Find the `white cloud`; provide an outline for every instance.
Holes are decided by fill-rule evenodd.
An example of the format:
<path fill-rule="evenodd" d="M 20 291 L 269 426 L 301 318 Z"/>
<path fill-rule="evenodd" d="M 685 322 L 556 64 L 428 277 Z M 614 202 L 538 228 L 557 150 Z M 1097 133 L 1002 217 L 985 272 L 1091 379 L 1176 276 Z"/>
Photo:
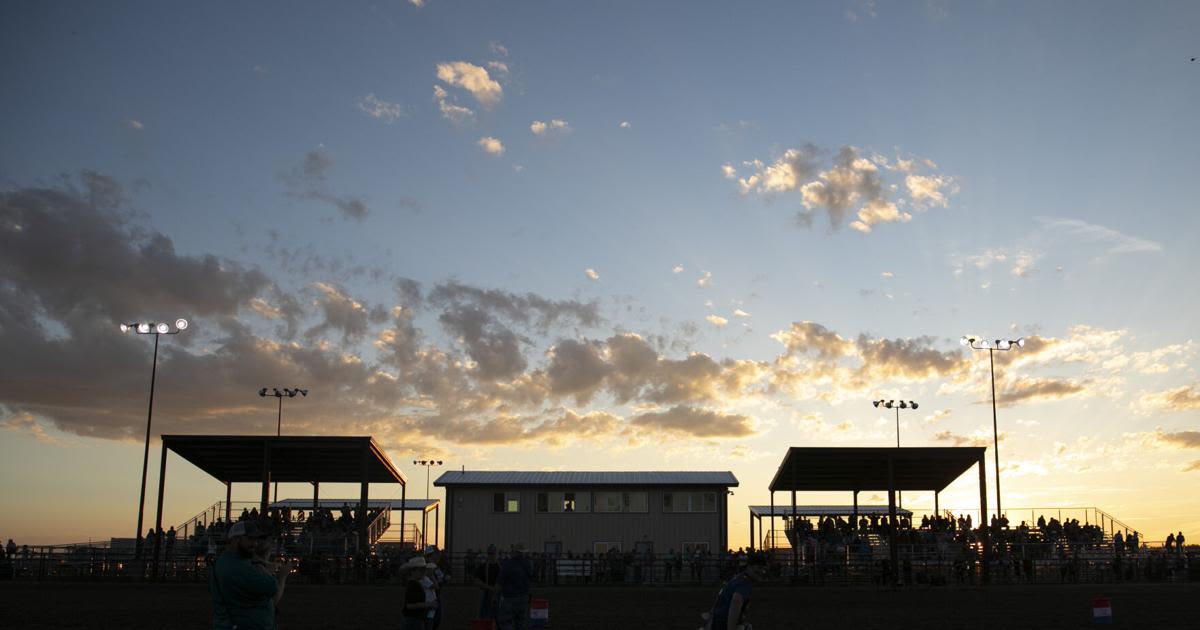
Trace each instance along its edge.
<path fill-rule="evenodd" d="M 474 111 L 469 108 L 453 103 L 447 92 L 440 86 L 434 85 L 434 99 L 438 106 L 442 117 L 456 124 L 462 124 L 474 118 Z"/>
<path fill-rule="evenodd" d="M 1045 228 L 1049 230 L 1055 230 L 1083 241 L 1096 243 L 1107 246 L 1106 252 L 1112 254 L 1162 251 L 1163 247 L 1160 243 L 1136 237 L 1126 235 L 1110 228 L 1076 219 L 1049 217 L 1038 217 L 1037 221 Z"/>
<path fill-rule="evenodd" d="M 894 277 L 894 273 L 889 271 L 885 271 L 880 274 L 882 278 L 889 279 L 893 278 Z"/>
<path fill-rule="evenodd" d="M 586 276 L 590 279 L 594 281 L 599 281 L 600 276 L 595 270 L 591 268 L 587 268 L 584 272 Z"/>
<path fill-rule="evenodd" d="M 703 288 L 710 286 L 711 282 L 712 276 L 711 272 L 707 271 L 702 271 L 702 275 L 696 280 L 696 286 Z"/>
<path fill-rule="evenodd" d="M 508 49 L 502 44 L 494 41 L 489 43 L 490 50 L 494 53 L 504 57 L 508 57 L 509 53 Z"/>
<path fill-rule="evenodd" d="M 535 135 L 544 137 L 548 134 L 557 133 L 564 133 L 569 130 L 569 125 L 565 120 L 559 119 L 553 119 L 548 122 L 545 122 L 536 120 L 531 123 L 530 128 L 531 132 Z"/>
<path fill-rule="evenodd" d="M 631 123 L 628 121 L 623 121 L 619 123 L 618 127 L 621 129 L 627 129 L 631 128 Z"/>
<path fill-rule="evenodd" d="M 677 274 L 678 274 L 684 271 L 684 266 L 682 265 L 677 265 L 672 268 L 672 273 Z"/>
<path fill-rule="evenodd" d="M 410 4 L 411 4 L 415 7 L 420 8 L 424 7 L 426 0 L 409 0 Z"/>
<path fill-rule="evenodd" d="M 390 124 L 399 118 L 406 115 L 403 108 L 400 104 L 389 102 L 379 98 L 373 93 L 369 93 L 359 100 L 357 104 L 358 108 L 371 117 L 382 120 Z"/>
<path fill-rule="evenodd" d="M 910 197 L 915 207 L 924 208 L 932 206 L 947 207 L 947 201 L 942 189 L 952 193 L 958 190 L 952 178 L 941 175 L 933 175 L 927 176 L 910 174 L 905 177 L 905 184 L 909 192 Z"/>
<path fill-rule="evenodd" d="M 499 156 L 503 154 L 505 149 L 502 143 L 499 139 L 489 136 L 483 136 L 476 142 L 488 155 Z"/>
<path fill-rule="evenodd" d="M 733 179 L 737 177 L 737 171 L 735 167 L 728 163 L 722 165 L 721 169 L 723 174 L 725 178 L 729 179 Z"/>
<path fill-rule="evenodd" d="M 507 81 L 507 79 L 510 74 L 510 70 L 509 65 L 505 62 L 492 60 L 492 61 L 487 62 L 487 66 L 496 73 L 497 78 L 503 79 Z"/>
<path fill-rule="evenodd" d="M 144 129 L 143 123 L 137 120 L 133 119 L 128 119 L 126 123 L 128 127 L 136 130 L 140 130 Z"/>
<path fill-rule="evenodd" d="M 747 318 L 752 316 L 751 314 L 739 308 L 734 311 L 733 315 L 737 317 Z"/>
<path fill-rule="evenodd" d="M 724 327 L 729 322 L 726 318 L 716 315 L 708 315 L 705 319 L 710 323 L 718 327 Z"/>
<path fill-rule="evenodd" d="M 465 61 L 455 61 L 437 64 L 436 75 L 438 79 L 450 85 L 460 87 L 470 93 L 479 103 L 489 108 L 499 103 L 503 96 L 503 90 L 499 83 L 492 79 L 486 69 Z"/>

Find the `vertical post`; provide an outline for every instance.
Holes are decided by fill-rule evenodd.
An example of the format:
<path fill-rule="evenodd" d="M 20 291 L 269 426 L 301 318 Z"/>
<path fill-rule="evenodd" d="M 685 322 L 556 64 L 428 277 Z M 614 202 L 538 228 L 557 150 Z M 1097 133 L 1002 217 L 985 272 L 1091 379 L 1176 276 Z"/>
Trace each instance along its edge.
<path fill-rule="evenodd" d="M 367 528 L 369 472 L 369 445 L 364 444 L 361 456 L 361 471 L 360 492 L 358 529 L 359 551 L 365 555 L 368 551 L 368 539 Z"/>
<path fill-rule="evenodd" d="M 427 508 L 422 508 L 422 523 L 421 542 L 422 546 L 427 546 L 427 520 L 428 512 Z M 436 539 L 435 542 L 436 545 Z"/>
<path fill-rule="evenodd" d="M 994 369 L 994 352 L 993 348 L 989 347 L 989 361 L 991 377 L 992 402 L 993 412 L 994 445 L 996 484 L 996 498 L 997 516 L 1002 516 L 1000 481 L 1000 469 L 998 449 L 998 430 L 996 410 L 995 380 Z M 987 524 L 986 514 L 981 516 L 981 524 Z"/>
<path fill-rule="evenodd" d="M 792 567 L 793 578 L 798 577 L 799 545 L 800 541 L 796 518 L 796 513 L 797 509 L 795 484 L 791 492 L 792 522 L 792 527 L 794 534 L 795 540 L 792 546 Z M 793 482 L 794 480 L 794 469 L 793 467 Z"/>
<path fill-rule="evenodd" d="M 990 582 L 990 564 L 989 560 L 990 552 L 990 532 L 986 518 L 987 510 L 985 456 L 982 451 L 978 460 L 980 492 L 981 510 L 980 529 L 982 533 L 981 541 L 982 579 L 984 583 Z"/>
<path fill-rule="evenodd" d="M 154 577 L 158 578 L 159 558 L 159 551 L 163 541 L 162 522 L 163 503 L 165 484 L 165 477 L 168 449 L 164 440 L 162 447 L 156 515 L 154 555 Z"/>
<path fill-rule="evenodd" d="M 405 508 L 401 510 L 401 520 L 400 524 L 401 540 L 401 545 L 403 548 L 406 517 L 407 510 L 406 501 L 406 481 L 402 485 L 402 506 Z"/>
<path fill-rule="evenodd" d="M 900 448 L 900 428 L 899 421 L 900 417 L 899 414 L 900 408 L 898 404 L 895 408 L 896 414 L 896 426 L 897 448 Z M 902 491 L 898 491 L 897 495 L 898 497 L 898 504 L 901 509 L 903 505 L 902 500 Z"/>
<path fill-rule="evenodd" d="M 315 512 L 319 507 L 319 482 L 312 482 L 313 488 L 313 497 L 312 508 Z"/>
<path fill-rule="evenodd" d="M 435 531 L 434 544 L 438 546 L 438 542 L 440 533 L 440 504 L 435 505 Z"/>
<path fill-rule="evenodd" d="M 283 396 L 279 396 L 278 399 L 277 432 L 277 437 L 281 437 L 281 429 L 282 407 Z M 278 501 L 278 483 L 277 480 L 274 484 L 274 501 Z"/>
<path fill-rule="evenodd" d="M 858 528 L 858 500 L 859 490 L 854 490 L 853 493 L 853 527 L 856 531 Z"/>
<path fill-rule="evenodd" d="M 749 532 L 750 536 L 749 551 L 755 551 L 754 520 L 754 514 L 751 509 L 749 517 Z"/>
<path fill-rule="evenodd" d="M 770 493 L 770 533 L 768 537 L 768 542 L 772 555 L 776 546 L 775 529 L 775 510 L 774 493 L 773 489 Z"/>
<path fill-rule="evenodd" d="M 897 528 L 896 503 L 894 473 L 894 458 L 889 454 L 888 461 L 888 503 L 890 524 L 889 529 L 889 537 L 890 559 L 892 571 L 892 580 L 893 584 L 899 583 L 899 551 L 896 538 Z"/>
<path fill-rule="evenodd" d="M 268 508 L 270 495 L 271 467 L 271 444 L 268 437 L 263 439 L 263 461 L 261 487 L 260 507 L 259 511 L 260 517 L 265 517 Z"/>
<path fill-rule="evenodd" d="M 940 491 L 935 490 L 934 495 L 935 517 L 940 518 L 940 512 L 939 499 Z"/>
<path fill-rule="evenodd" d="M 144 447 L 143 470 L 138 512 L 137 527 L 135 542 L 135 555 L 140 558 L 142 554 L 143 538 L 143 520 L 146 485 L 148 469 L 148 455 L 151 432 L 151 426 L 156 370 L 157 353 L 159 338 L 159 333 L 156 332 L 152 364 L 152 373 L 147 418 L 147 426 Z"/>
<path fill-rule="evenodd" d="M 231 492 L 232 482 L 227 481 L 225 482 L 226 488 L 225 517 L 226 528 L 228 527 L 231 519 L 231 513 L 232 509 L 231 502 Z"/>

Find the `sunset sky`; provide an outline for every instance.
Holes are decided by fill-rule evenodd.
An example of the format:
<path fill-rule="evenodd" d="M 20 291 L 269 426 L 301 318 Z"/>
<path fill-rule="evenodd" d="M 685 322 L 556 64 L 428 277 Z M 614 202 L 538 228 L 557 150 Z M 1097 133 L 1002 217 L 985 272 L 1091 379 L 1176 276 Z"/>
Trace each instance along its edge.
<path fill-rule="evenodd" d="M 7 3 L 0 7 L 0 414 L 0 539 L 55 544 L 134 534 L 153 338 L 120 333 L 120 321 L 190 319 L 187 331 L 161 340 L 153 433 L 274 434 L 276 401 L 257 396 L 260 386 L 309 387 L 310 397 L 285 401 L 285 434 L 374 435 L 412 482 L 409 497 L 423 497 L 425 476 L 413 456 L 444 458 L 447 468 L 545 470 L 731 470 L 742 483 L 731 498 L 730 543 L 746 544 L 748 504 L 767 504 L 767 484 L 788 446 L 893 446 L 895 418 L 869 401 L 903 397 L 921 405 L 901 415 L 904 446 L 988 446 L 989 503 L 995 505 L 988 356 L 959 346 L 961 334 L 1028 340 L 1025 348 L 995 356 L 1004 506 L 1016 507 L 1096 506 L 1160 541 L 1172 530 L 1200 540 L 1200 377 L 1197 373 L 1200 93 L 1199 3 L 1016 2 L 483 2 L 379 0 L 365 3 Z M 224 487 L 176 456 L 169 470 L 166 522 L 177 525 L 224 496 Z M 978 507 L 973 472 L 942 494 L 942 507 Z M 849 503 L 848 493 L 801 495 L 805 503 Z M 905 494 L 906 507 L 931 507 L 931 494 Z M 308 486 L 284 486 L 280 495 L 309 497 Z M 399 497 L 398 488 L 374 488 L 373 498 Z M 234 498 L 257 499 L 259 489 L 246 485 Z M 349 485 L 322 494 L 356 496 Z"/>

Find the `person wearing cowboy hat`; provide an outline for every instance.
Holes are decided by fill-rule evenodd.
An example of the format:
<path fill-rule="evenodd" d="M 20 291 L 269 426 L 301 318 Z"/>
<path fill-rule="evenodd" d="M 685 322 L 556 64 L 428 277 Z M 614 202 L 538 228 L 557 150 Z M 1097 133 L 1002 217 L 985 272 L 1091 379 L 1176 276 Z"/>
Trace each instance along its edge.
<path fill-rule="evenodd" d="M 422 582 L 429 580 L 425 576 L 427 565 L 423 557 L 417 556 L 410 559 L 400 567 L 401 576 L 406 580 L 405 596 L 402 612 L 402 630 L 426 630 L 430 627 L 427 623 L 429 614 L 436 610 L 437 604 L 436 596 L 432 588 L 427 588 Z"/>
<path fill-rule="evenodd" d="M 275 608 L 283 593 L 292 565 L 289 561 L 276 567 L 267 566 L 267 570 L 255 565 L 257 548 L 262 546 L 269 535 L 255 520 L 235 522 L 227 532 L 228 544 L 226 549 L 216 560 L 208 576 L 209 589 L 213 600 L 213 630 L 272 630 L 276 629 Z"/>

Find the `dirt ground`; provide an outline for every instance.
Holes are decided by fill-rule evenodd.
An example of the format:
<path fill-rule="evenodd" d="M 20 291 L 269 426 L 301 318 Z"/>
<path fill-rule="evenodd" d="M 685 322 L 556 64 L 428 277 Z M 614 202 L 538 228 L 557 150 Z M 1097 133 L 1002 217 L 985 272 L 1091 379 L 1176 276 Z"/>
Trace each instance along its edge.
<path fill-rule="evenodd" d="M 1130 584 L 997 586 L 989 588 L 912 588 L 908 589 L 759 587 L 753 596 L 752 619 L 755 630 L 803 628 L 972 628 L 1093 628 L 1091 604 L 1093 597 L 1109 596 L 1117 628 L 1199 628 L 1200 583 L 1184 584 Z M 0 583 L 0 629 L 114 628 L 199 629 L 210 627 L 211 605 L 204 584 L 19 583 Z M 710 606 L 715 588 L 595 588 L 541 589 L 534 594 L 550 601 L 551 627 L 561 630 L 630 629 L 695 630 L 700 624 L 699 613 Z M 281 606 L 280 627 L 286 629 L 398 628 L 400 586 L 322 586 L 296 585 L 289 587 Z M 455 586 L 444 591 L 446 630 L 466 629 L 477 602 L 476 590 Z"/>

